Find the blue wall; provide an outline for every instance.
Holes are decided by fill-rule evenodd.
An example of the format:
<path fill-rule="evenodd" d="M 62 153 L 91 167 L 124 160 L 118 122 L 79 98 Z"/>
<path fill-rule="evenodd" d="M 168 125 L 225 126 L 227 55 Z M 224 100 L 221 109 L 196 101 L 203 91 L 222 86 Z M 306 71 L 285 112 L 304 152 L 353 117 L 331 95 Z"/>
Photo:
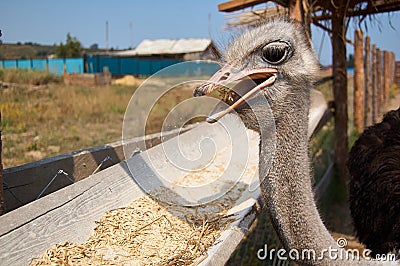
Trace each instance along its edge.
<path fill-rule="evenodd" d="M 121 57 L 95 56 L 87 56 L 86 61 L 88 69 L 88 73 L 94 73 L 103 72 L 103 67 L 107 66 L 111 74 L 116 75 L 124 75 L 128 74 L 149 76 L 166 67 L 174 64 L 182 62 L 181 60 L 171 59 L 149 59 L 143 58 Z"/>
<path fill-rule="evenodd" d="M 210 75 L 216 72 L 220 67 L 214 63 L 207 63 L 203 61 L 195 61 L 185 62 L 185 64 L 178 64 L 184 62 L 184 61 L 176 59 L 160 58 L 115 57 L 103 56 L 93 55 L 95 56 L 87 56 L 86 59 L 87 68 L 88 73 L 94 73 L 103 72 L 103 67 L 107 66 L 111 74 L 116 75 L 124 75 L 128 74 L 135 75 L 149 76 L 169 66 L 177 64 L 177 65 L 167 71 L 163 72 L 164 75 L 177 76 L 185 75 L 189 76 L 198 75 Z"/>
<path fill-rule="evenodd" d="M 185 75 L 189 76 L 200 75 L 211 75 L 219 69 L 219 66 L 214 63 L 206 63 L 203 61 L 192 61 L 181 64 L 184 61 L 176 59 L 158 58 L 112 57 L 108 56 L 94 56 L 86 56 L 87 73 L 99 73 L 103 72 L 103 67 L 107 67 L 112 75 L 124 75 L 129 74 L 138 76 L 149 76 L 169 66 L 177 64 L 175 67 L 163 72 L 164 75 L 177 76 Z M 68 58 L 66 59 L 45 59 L 11 60 L 0 60 L 0 68 L 13 68 L 30 69 L 46 71 L 59 75 L 63 75 L 64 63 L 65 61 L 67 73 L 84 73 L 84 58 Z"/>
<path fill-rule="evenodd" d="M 62 75 L 64 67 L 64 61 L 65 61 L 67 73 L 83 73 L 84 68 L 83 67 L 83 58 L 69 58 L 65 59 L 44 59 L 12 60 L 0 60 L 0 68 L 11 68 L 30 69 L 46 71 L 47 70 L 57 75 Z"/>

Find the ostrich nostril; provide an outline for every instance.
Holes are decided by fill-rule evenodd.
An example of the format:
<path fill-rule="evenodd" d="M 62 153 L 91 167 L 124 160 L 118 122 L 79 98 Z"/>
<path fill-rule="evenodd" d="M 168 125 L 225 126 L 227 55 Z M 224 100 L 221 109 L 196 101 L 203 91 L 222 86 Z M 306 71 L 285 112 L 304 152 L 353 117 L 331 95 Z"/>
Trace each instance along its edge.
<path fill-rule="evenodd" d="M 230 75 L 230 74 L 231 73 L 228 72 L 224 73 L 222 77 L 221 76 L 220 81 L 223 81 L 228 79 Z"/>
<path fill-rule="evenodd" d="M 203 88 L 203 85 L 199 85 L 201 86 L 196 87 L 193 92 L 193 96 L 195 97 L 204 96 L 205 94 L 205 93 L 202 88 Z"/>

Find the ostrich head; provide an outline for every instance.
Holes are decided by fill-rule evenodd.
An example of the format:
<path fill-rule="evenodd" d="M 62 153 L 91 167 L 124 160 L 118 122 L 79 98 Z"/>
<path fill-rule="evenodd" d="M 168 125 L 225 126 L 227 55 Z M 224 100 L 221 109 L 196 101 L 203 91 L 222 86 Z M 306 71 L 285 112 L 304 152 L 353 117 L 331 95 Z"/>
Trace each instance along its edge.
<path fill-rule="evenodd" d="M 248 105 L 257 106 L 257 98 L 263 95 L 270 105 L 276 120 L 278 119 L 282 110 L 281 106 L 285 106 L 285 97 L 290 94 L 307 96 L 307 93 L 298 90 L 308 90 L 317 77 L 319 70 L 316 58 L 300 24 L 286 19 L 276 19 L 251 29 L 234 39 L 228 47 L 223 57 L 225 65 L 207 82 L 195 89 L 194 95 L 199 96 L 208 94 L 214 90 L 224 89 L 225 86 L 235 81 L 239 83 L 229 90 L 221 99 L 231 107 L 221 110 L 222 106 L 218 106 L 209 117 L 207 122 L 215 122 L 224 115 L 235 109 L 242 118 L 246 126 L 252 129 L 258 130 L 258 125 L 252 110 Z"/>
<path fill-rule="evenodd" d="M 273 224 L 282 242 L 287 249 L 293 248 L 298 250 L 311 249 L 320 254 L 324 249 L 337 247 L 336 243 L 323 224 L 315 204 L 312 189 L 308 151 L 308 116 L 310 100 L 310 91 L 319 73 L 319 67 L 311 46 L 301 26 L 296 22 L 285 19 L 276 19 L 249 30 L 236 38 L 228 47 L 223 57 L 226 65 L 207 82 L 195 89 L 194 95 L 199 96 L 207 94 L 215 90 L 222 90 L 222 101 L 208 117 L 207 122 L 214 122 L 226 114 L 234 110 L 239 114 L 247 127 L 264 134 L 260 135 L 259 175 L 261 184 L 261 197 L 267 209 Z M 271 108 L 276 129 L 276 145 L 275 156 L 272 166 L 268 170 L 268 144 L 271 140 L 268 134 L 270 123 L 267 103 Z M 300 263 L 320 265 L 321 261 L 317 261 L 310 259 L 298 259 Z M 238 82 L 232 88 L 226 89 L 234 81 Z M 324 264 L 332 263 L 328 258 L 324 258 Z"/>

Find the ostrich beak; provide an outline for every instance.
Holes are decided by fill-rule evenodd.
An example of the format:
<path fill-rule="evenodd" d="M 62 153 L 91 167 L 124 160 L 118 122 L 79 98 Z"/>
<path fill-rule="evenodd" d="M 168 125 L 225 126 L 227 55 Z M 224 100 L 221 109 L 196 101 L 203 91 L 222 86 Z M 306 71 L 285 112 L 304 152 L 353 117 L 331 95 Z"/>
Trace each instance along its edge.
<path fill-rule="evenodd" d="M 234 87 L 228 90 L 234 95 L 231 98 L 230 106 L 221 111 L 215 112 L 214 111 L 208 116 L 206 120 L 208 123 L 212 123 L 216 122 L 225 115 L 246 103 L 254 95 L 259 91 L 275 82 L 277 75 L 277 69 L 273 68 L 248 69 L 237 71 L 231 66 L 227 65 L 214 74 L 210 79 L 195 89 L 194 92 L 195 97 L 206 95 L 217 89 L 227 88 L 227 85 L 238 82 Z M 250 87 L 246 81 L 253 80 Z"/>

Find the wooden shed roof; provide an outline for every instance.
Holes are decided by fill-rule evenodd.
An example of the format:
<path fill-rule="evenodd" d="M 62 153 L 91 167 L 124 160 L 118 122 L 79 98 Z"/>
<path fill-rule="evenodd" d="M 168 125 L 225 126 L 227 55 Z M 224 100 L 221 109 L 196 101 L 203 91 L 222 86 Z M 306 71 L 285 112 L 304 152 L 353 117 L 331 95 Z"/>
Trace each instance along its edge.
<path fill-rule="evenodd" d="M 348 3 L 348 7 L 349 15 L 358 15 L 379 13 L 400 10 L 400 0 L 349 0 Z M 236 11 L 245 8 L 254 6 L 262 3 L 273 2 L 284 7 L 289 7 L 289 0 L 275 0 L 271 1 L 265 0 L 232 0 L 219 4 L 218 7 L 219 11 L 228 12 Z M 317 0 L 312 3 L 314 10 L 322 9 L 329 10 L 334 10 L 335 8 L 333 1 Z"/>
<path fill-rule="evenodd" d="M 240 10 L 260 4 L 265 3 L 276 3 L 275 7 L 271 5 L 261 8 L 246 10 L 238 14 L 236 13 L 229 16 L 230 21 L 226 24 L 229 27 L 240 25 L 251 25 L 261 18 L 267 18 L 279 15 L 284 15 L 288 14 L 288 10 L 289 0 L 275 0 L 271 1 L 261 0 L 232 0 L 219 4 L 218 7 L 219 11 L 226 12 L 231 12 Z M 346 15 L 347 17 L 360 16 L 364 16 L 378 13 L 389 12 L 400 10 L 400 0 L 350 0 L 348 3 Z M 330 1 L 317 0 L 312 3 L 311 9 L 313 22 L 330 19 L 335 9 L 334 4 Z"/>

